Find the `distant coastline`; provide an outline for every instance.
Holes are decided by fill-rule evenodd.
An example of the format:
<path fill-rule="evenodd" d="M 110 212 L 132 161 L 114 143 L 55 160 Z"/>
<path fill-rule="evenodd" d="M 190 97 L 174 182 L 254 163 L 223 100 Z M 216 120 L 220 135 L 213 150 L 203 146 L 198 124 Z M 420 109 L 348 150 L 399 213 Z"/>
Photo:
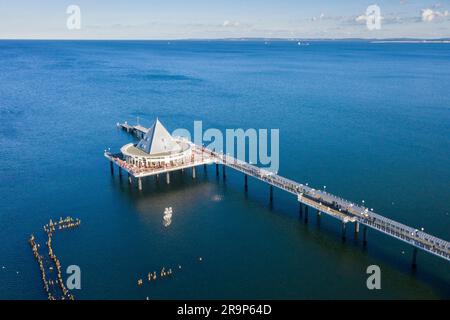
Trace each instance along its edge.
<path fill-rule="evenodd" d="M 371 43 L 450 43 L 450 40 L 378 40 L 376 41 L 371 41 Z"/>

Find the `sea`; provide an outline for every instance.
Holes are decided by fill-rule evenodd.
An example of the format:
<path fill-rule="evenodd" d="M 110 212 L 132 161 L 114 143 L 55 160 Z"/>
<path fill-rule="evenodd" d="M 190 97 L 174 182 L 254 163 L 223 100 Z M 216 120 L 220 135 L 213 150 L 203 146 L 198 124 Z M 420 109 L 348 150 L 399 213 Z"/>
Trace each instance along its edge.
<path fill-rule="evenodd" d="M 32 233 L 40 240 L 42 254 L 46 254 L 44 224 L 68 216 L 81 219 L 80 227 L 55 233 L 52 247 L 61 263 L 64 279 L 68 279 L 67 266 L 79 266 L 81 288 L 71 290 L 76 299 L 450 299 L 450 262 L 419 250 L 416 270 L 411 269 L 413 247 L 369 229 L 365 247 L 349 223 L 343 242 L 340 221 L 322 214 L 320 223 L 311 209 L 308 224 L 300 218 L 297 198 L 276 188 L 270 205 L 269 186 L 250 177 L 246 194 L 243 175 L 228 168 L 226 180 L 215 174 L 215 166 L 199 167 L 194 180 L 189 170 L 172 173 L 170 185 L 153 177 L 144 179 L 142 192 L 111 171 L 103 151 L 118 152 L 123 145 L 137 140 L 116 126 L 119 121 L 150 126 L 157 117 L 171 131 L 180 128 L 193 129 L 194 121 L 202 121 L 203 129 L 279 129 L 279 174 L 367 206 L 382 215 L 450 241 L 450 44 L 440 43 L 373 43 L 369 41 L 311 41 L 301 46 L 295 41 L 222 40 L 136 41 L 44 41 L 0 40 L 0 299 L 47 299 L 38 266 L 27 241 Z M 368 289 L 368 266 L 380 267 L 380 289 Z M 172 223 L 165 227 L 163 217 L 165 208 L 173 207 Z M 158 280 L 148 282 L 147 273 L 157 271 Z M 162 268 L 173 270 L 170 276 L 158 277 Z"/>

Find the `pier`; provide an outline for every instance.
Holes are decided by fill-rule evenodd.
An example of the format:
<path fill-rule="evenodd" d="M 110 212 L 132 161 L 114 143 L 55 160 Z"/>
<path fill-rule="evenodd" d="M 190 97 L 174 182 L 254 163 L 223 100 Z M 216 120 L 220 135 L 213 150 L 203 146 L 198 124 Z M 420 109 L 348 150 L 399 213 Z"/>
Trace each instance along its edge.
<path fill-rule="evenodd" d="M 122 153 L 114 154 L 106 150 L 104 154 L 111 164 L 111 172 L 114 172 L 113 164 L 119 167 L 119 175 L 124 169 L 128 174 L 131 185 L 133 179 L 138 181 L 138 188 L 142 190 L 142 178 L 155 175 L 167 174 L 167 183 L 170 183 L 170 172 L 193 167 L 193 178 L 195 178 L 195 167 L 201 165 L 216 164 L 216 175 L 219 176 L 219 165 L 223 166 L 223 179 L 226 179 L 225 168 L 228 167 L 244 174 L 245 180 L 244 187 L 246 193 L 248 189 L 248 175 L 269 185 L 269 201 L 273 202 L 273 186 L 296 196 L 300 206 L 299 213 L 303 217 L 306 224 L 308 220 L 308 208 L 314 209 L 317 213 L 319 219 L 321 214 L 325 214 L 340 221 L 342 229 L 342 238 L 345 239 L 346 231 L 348 222 L 354 224 L 355 236 L 359 234 L 361 225 L 363 228 L 363 244 L 367 245 L 367 228 L 375 230 L 412 246 L 413 251 L 412 265 L 415 269 L 417 262 L 416 258 L 417 248 L 450 262 L 450 243 L 447 241 L 378 214 L 367 208 L 324 191 L 315 189 L 307 185 L 291 180 L 225 154 L 208 149 L 202 146 L 198 146 L 189 141 L 180 138 L 174 137 L 177 141 L 189 144 L 192 152 L 189 158 L 177 163 L 160 165 L 153 165 L 131 164 L 124 159 Z M 150 129 L 139 125 L 133 126 L 126 123 L 117 123 L 118 127 L 139 138 L 143 138 Z"/>

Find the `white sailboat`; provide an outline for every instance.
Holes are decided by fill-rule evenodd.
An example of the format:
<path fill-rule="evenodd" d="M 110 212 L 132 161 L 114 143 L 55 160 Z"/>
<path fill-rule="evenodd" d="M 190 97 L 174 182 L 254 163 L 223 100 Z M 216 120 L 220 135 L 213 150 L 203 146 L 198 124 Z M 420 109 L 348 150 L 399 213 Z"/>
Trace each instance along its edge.
<path fill-rule="evenodd" d="M 172 216 L 172 207 L 167 207 L 166 209 L 165 207 L 163 219 L 164 220 L 163 225 L 166 227 L 170 225 L 172 221 L 171 222 Z"/>

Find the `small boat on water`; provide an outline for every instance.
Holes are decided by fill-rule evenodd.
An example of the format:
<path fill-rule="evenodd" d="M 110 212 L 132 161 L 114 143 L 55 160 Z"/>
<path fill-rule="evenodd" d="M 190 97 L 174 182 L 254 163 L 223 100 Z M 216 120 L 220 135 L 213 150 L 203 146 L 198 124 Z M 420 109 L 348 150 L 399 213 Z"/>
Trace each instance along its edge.
<path fill-rule="evenodd" d="M 163 219 L 164 220 L 163 223 L 164 226 L 167 227 L 171 224 L 172 220 L 172 207 L 169 207 L 165 208 Z"/>
<path fill-rule="evenodd" d="M 172 216 L 172 207 L 167 207 L 169 208 L 165 208 L 164 215 L 163 219 L 166 221 L 167 221 L 171 220 Z"/>

